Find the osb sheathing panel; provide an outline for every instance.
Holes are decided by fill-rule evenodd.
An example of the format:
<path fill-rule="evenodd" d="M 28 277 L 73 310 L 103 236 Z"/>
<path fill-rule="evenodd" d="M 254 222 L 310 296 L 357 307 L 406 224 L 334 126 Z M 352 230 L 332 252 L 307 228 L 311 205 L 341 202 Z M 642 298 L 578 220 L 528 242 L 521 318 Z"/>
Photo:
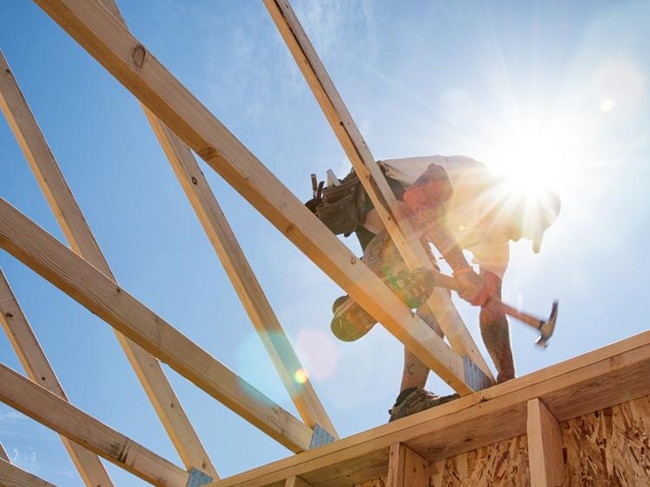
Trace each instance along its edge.
<path fill-rule="evenodd" d="M 564 479 L 564 485 L 568 487 L 633 487 L 650 485 L 650 395 L 562 423 L 562 434 L 566 463 Z"/>
<path fill-rule="evenodd" d="M 495 487 L 499 486 L 508 487 L 522 487 L 530 485 L 526 436 L 523 435 L 439 461 L 432 465 L 432 485 L 436 487 Z"/>
<path fill-rule="evenodd" d="M 565 463 L 562 487 L 650 487 L 650 395 L 562 423 L 562 438 Z M 528 458 L 527 437 L 524 435 L 435 462 L 432 466 L 431 487 L 523 487 L 530 486 Z M 385 487 L 387 482 L 382 478 L 355 487 Z"/>

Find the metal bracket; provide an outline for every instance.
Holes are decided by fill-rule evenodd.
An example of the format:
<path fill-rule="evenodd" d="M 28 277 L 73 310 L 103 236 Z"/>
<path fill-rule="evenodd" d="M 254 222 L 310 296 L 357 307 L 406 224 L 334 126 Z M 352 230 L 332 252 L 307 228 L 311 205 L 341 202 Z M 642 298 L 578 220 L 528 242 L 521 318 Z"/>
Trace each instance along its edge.
<path fill-rule="evenodd" d="M 192 467 L 189 472 L 189 475 L 186 487 L 199 487 L 210 483 L 213 481 L 212 477 L 199 470 L 194 467 Z"/>
<path fill-rule="evenodd" d="M 489 387 L 493 384 L 490 379 L 474 362 L 470 360 L 468 356 L 464 355 L 463 357 L 465 382 L 475 391 L 481 390 Z"/>
<path fill-rule="evenodd" d="M 332 442 L 336 439 L 319 425 L 315 424 L 313 429 L 313 433 L 310 444 L 309 449 L 312 449 Z"/>

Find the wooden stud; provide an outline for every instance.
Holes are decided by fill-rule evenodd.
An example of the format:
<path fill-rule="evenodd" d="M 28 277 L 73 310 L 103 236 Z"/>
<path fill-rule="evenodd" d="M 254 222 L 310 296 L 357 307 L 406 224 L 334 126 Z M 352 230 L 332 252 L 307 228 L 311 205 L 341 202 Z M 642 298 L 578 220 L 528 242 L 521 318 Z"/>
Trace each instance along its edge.
<path fill-rule="evenodd" d="M 95 1 L 75 0 L 34 0 L 38 5 L 71 35 L 164 123 L 315 263 L 430 368 L 461 394 L 468 394 L 474 390 L 467 380 L 464 360 L 401 302 L 393 292 L 305 207 L 297 198 L 146 50 L 110 12 Z"/>
<path fill-rule="evenodd" d="M 418 237 L 407 219 L 401 216 L 397 200 L 377 164 L 348 110 L 290 5 L 289 0 L 263 0 L 278 29 L 321 107 L 333 130 L 346 153 L 379 215 L 400 253 L 409 267 L 414 268 L 424 267 L 431 268 L 431 263 Z M 457 352 L 470 358 L 494 384 L 495 381 L 489 368 L 445 290 L 436 289 L 429 300 L 429 304 L 451 345 Z"/>
<path fill-rule="evenodd" d="M 243 379 L 235 374 L 173 327 L 138 301 L 104 274 L 70 250 L 15 209 L 4 200 L 0 198 L 0 246 L 129 338 L 225 405 L 292 451 L 301 451 L 309 448 L 312 430 L 306 426 Z"/>
<path fill-rule="evenodd" d="M 386 487 L 429 487 L 430 475 L 430 463 L 408 447 L 401 443 L 396 443 L 390 446 L 388 468 L 387 482 Z"/>
<path fill-rule="evenodd" d="M 0 458 L 0 484 L 4 487 L 55 487 L 55 485 L 44 480 L 10 463 L 6 460 Z"/>
<path fill-rule="evenodd" d="M 0 52 L 0 106 L 67 240 L 74 251 L 115 281 L 114 276 L 81 211 L 12 73 L 4 56 Z M 153 357 L 121 334 L 116 332 L 117 338 L 177 451 L 188 469 L 194 466 L 218 479 L 217 473 L 172 388 L 159 362 Z M 106 473 L 103 478 L 90 481 L 89 485 L 107 485 L 108 478 Z M 42 355 L 32 347 L 21 354 Z M 99 472 L 99 466 L 95 465 L 93 471 Z"/>
<path fill-rule="evenodd" d="M 303 480 L 299 477 L 294 476 L 286 480 L 285 486 L 283 487 L 312 487 L 311 484 L 310 484 Z"/>
<path fill-rule="evenodd" d="M 188 475 L 185 471 L 93 418 L 51 392 L 0 363 L 0 399 L 8 405 L 99 455 L 135 475 L 155 485 L 186 487 Z"/>
<path fill-rule="evenodd" d="M 68 400 L 59 381 L 11 289 L 2 271 L 0 269 L 0 322 L 22 365 L 30 379 L 46 388 L 63 399 Z M 95 485 L 108 486 L 113 485 L 109 475 L 97 455 L 72 442 L 67 438 L 62 436 L 61 438 L 66 449 L 79 473 L 86 485 Z"/>
<path fill-rule="evenodd" d="M 561 487 L 564 467 L 562 448 L 562 435 L 559 423 L 541 400 L 537 398 L 528 401 L 527 433 L 531 487 Z"/>

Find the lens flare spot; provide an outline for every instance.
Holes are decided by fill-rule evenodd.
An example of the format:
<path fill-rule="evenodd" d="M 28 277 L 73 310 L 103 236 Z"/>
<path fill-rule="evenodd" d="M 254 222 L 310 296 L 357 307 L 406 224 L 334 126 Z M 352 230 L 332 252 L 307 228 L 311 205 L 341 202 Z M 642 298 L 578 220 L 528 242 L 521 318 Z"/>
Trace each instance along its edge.
<path fill-rule="evenodd" d="M 339 353 L 338 348 L 329 335 L 322 331 L 315 329 L 304 329 L 299 332 L 296 345 L 297 352 L 300 357 L 305 369 L 309 371 L 309 377 L 315 380 L 322 380 L 332 375 L 336 369 L 339 358 Z"/>
<path fill-rule="evenodd" d="M 294 379 L 297 383 L 302 384 L 306 383 L 308 379 L 308 377 L 307 372 L 303 369 L 298 369 L 294 374 Z"/>
<path fill-rule="evenodd" d="M 601 101 L 599 108 L 602 113 L 608 113 L 613 109 L 615 105 L 614 101 L 610 98 L 606 98 Z"/>

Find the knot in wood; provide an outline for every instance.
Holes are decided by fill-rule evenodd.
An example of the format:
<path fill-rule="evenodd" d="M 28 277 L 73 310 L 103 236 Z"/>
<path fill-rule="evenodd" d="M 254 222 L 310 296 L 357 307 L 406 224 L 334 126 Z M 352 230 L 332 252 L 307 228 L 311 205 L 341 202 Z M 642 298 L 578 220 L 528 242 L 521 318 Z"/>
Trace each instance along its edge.
<path fill-rule="evenodd" d="M 143 45 L 139 44 L 132 49 L 131 54 L 133 63 L 135 67 L 139 69 L 143 66 L 146 55 L 146 50 Z"/>

